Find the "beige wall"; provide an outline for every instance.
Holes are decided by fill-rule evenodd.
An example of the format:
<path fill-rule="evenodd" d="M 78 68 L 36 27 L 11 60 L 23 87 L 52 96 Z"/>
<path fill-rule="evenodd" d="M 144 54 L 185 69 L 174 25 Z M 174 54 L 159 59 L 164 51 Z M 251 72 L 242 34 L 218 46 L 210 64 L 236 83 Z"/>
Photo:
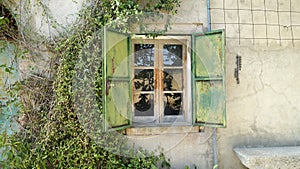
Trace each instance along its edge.
<path fill-rule="evenodd" d="M 300 25 L 300 17 L 298 13 L 276 12 L 277 9 L 288 10 L 291 6 L 292 10 L 300 12 L 300 4 L 298 0 L 279 0 L 279 7 L 274 6 L 273 0 L 266 0 L 266 9 L 273 9 L 273 12 L 268 12 L 268 18 L 261 19 L 259 12 L 252 15 L 251 11 L 238 13 L 234 10 L 225 11 L 221 9 L 212 9 L 212 22 L 217 24 L 212 24 L 212 29 L 226 28 L 226 64 L 227 104 L 227 128 L 217 130 L 219 169 L 235 169 L 244 168 L 232 150 L 235 147 L 246 147 L 300 145 L 300 65 L 300 42 L 296 39 L 300 37 L 300 29 L 295 25 Z M 199 129 L 188 126 L 173 129 L 168 128 L 154 129 L 152 135 L 144 136 L 139 130 L 126 136 L 136 147 L 141 146 L 151 150 L 161 146 L 171 162 L 173 168 L 183 168 L 187 165 L 191 167 L 196 166 L 201 169 L 212 168 L 213 155 L 211 138 L 212 130 L 206 127 L 204 131 L 198 133 Z M 203 23 L 203 31 L 207 31 L 206 0 L 183 0 L 174 23 L 186 24 L 187 30 L 191 25 Z M 47 1 L 51 12 L 60 24 L 70 23 L 74 18 L 66 19 L 77 11 L 80 4 L 73 4 L 73 0 L 63 1 Z M 41 17 L 41 9 L 32 9 L 38 13 L 34 18 L 34 27 L 40 30 L 43 35 L 49 36 L 49 27 Z M 237 0 L 224 0 L 224 6 L 221 0 L 211 0 L 212 8 L 237 8 Z M 240 84 L 236 84 L 234 76 L 235 57 L 238 53 L 242 58 L 242 69 L 240 73 Z M 253 9 L 259 9 L 265 7 L 264 1 L 252 0 L 255 4 L 252 4 Z M 240 8 L 250 9 L 249 0 L 238 0 Z M 263 25 L 267 22 L 274 25 Z M 249 23 L 244 25 L 238 23 Z"/>
<path fill-rule="evenodd" d="M 212 8 L 222 7 L 234 9 L 247 9 L 243 12 L 235 10 L 228 11 L 212 9 L 212 22 L 221 22 L 226 24 L 212 24 L 213 29 L 226 28 L 227 37 L 226 41 L 227 91 L 227 128 L 218 130 L 218 146 L 219 162 L 220 168 L 244 168 L 232 150 L 235 147 L 292 146 L 300 144 L 300 127 L 299 123 L 300 117 L 300 69 L 298 65 L 300 57 L 299 29 L 300 17 L 297 16 L 300 11 L 300 5 L 299 1 L 293 0 L 278 0 L 278 4 L 274 1 L 252 1 L 252 11 L 251 9 L 251 0 L 240 0 L 238 5 L 236 0 L 225 0 L 224 7 L 222 1 L 212 0 Z M 235 67 L 235 57 L 237 54 L 242 56 L 242 69 L 240 73 L 240 83 L 238 86 L 233 76 L 233 72 Z M 266 12 L 258 11 L 265 8 Z"/>
<path fill-rule="evenodd" d="M 212 29 L 226 29 L 226 51 L 227 117 L 227 128 L 223 129 L 218 129 L 218 157 L 220 169 L 241 169 L 245 168 L 238 159 L 233 151 L 234 147 L 291 146 L 300 145 L 300 103 L 300 68 L 298 64 L 300 61 L 299 25 L 300 19 L 298 12 L 300 12 L 300 5 L 299 1 L 293 0 L 278 0 L 278 5 L 272 1 L 253 1 L 251 10 L 251 0 L 240 0 L 238 5 L 236 0 L 211 0 L 211 5 L 212 25 Z M 163 134 L 145 137 L 141 136 L 128 136 L 136 144 L 151 149 L 157 145 L 165 148 L 167 156 L 170 157 L 174 168 L 182 168 L 186 165 L 193 167 L 194 164 L 199 168 L 212 168 L 212 155 L 211 129 L 206 128 L 205 132 L 199 133 Z M 193 16 L 199 16 L 197 22 L 203 23 L 205 32 L 207 24 L 206 17 L 206 7 L 205 1 L 183 1 L 179 13 L 181 17 L 189 16 L 197 18 Z M 235 58 L 237 54 L 242 56 L 242 69 L 240 72 L 240 84 L 236 84 L 236 79 L 234 78 Z M 233 9 L 247 9 L 242 11 L 234 10 L 224 10 L 223 7 Z M 259 11 L 264 9 L 268 10 L 265 12 Z M 201 8 L 193 8 L 198 5 Z"/>
<path fill-rule="evenodd" d="M 272 47 L 250 46 L 244 46 L 226 45 L 227 86 L 227 128 L 218 130 L 218 142 L 219 160 L 221 168 L 242 168 L 242 166 L 232 150 L 235 147 L 251 147 L 274 146 L 291 146 L 300 144 L 300 127 L 299 123 L 300 117 L 300 104 L 299 106 L 300 97 L 299 93 L 300 89 L 300 69 L 298 65 L 300 58 L 300 46 L 294 47 Z M 235 55 L 238 54 L 242 56 L 242 70 L 240 74 L 240 84 L 237 85 L 233 76 L 233 70 L 235 67 Z"/>

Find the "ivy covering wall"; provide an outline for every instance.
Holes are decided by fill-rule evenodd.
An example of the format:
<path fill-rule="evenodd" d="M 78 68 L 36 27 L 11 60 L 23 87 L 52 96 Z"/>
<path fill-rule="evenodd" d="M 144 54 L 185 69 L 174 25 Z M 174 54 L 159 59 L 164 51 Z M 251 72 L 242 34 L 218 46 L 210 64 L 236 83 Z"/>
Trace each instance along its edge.
<path fill-rule="evenodd" d="M 4 132 L 0 136 L 0 144 L 2 156 L 0 160 L 0 166 L 4 168 L 108 168 L 170 168 L 170 163 L 162 153 L 156 152 L 150 152 L 140 149 L 134 149 L 128 146 L 125 138 L 120 133 L 112 132 L 102 133 L 101 128 L 102 124 L 101 83 L 101 29 L 106 25 L 111 23 L 117 19 L 127 21 L 126 16 L 139 15 L 145 12 L 153 12 L 176 13 L 176 9 L 179 5 L 179 0 L 151 0 L 147 1 L 131 0 L 90 0 L 78 14 L 78 19 L 72 28 L 49 41 L 42 36 L 38 43 L 43 44 L 48 51 L 52 51 L 55 55 L 50 59 L 52 63 L 50 68 L 52 73 L 49 77 L 41 74 L 34 75 L 15 83 L 12 95 L 19 99 L 20 110 L 17 117 L 19 128 L 12 136 Z M 9 26 L 2 26 L 0 35 L 2 40 L 15 42 L 23 51 L 21 56 L 30 56 L 36 54 L 30 50 L 32 46 L 24 45 L 24 36 L 16 36 L 9 38 Z M 8 11 L 0 17 L 0 23 L 6 25 L 11 23 L 6 23 Z M 90 95 L 80 93 L 80 85 L 88 89 L 85 93 L 94 93 Z M 18 32 L 17 26 L 13 32 L 17 35 L 21 35 L 25 32 Z M 85 105 L 85 109 L 81 108 L 81 104 Z M 33 44 L 38 42 L 29 41 Z"/>

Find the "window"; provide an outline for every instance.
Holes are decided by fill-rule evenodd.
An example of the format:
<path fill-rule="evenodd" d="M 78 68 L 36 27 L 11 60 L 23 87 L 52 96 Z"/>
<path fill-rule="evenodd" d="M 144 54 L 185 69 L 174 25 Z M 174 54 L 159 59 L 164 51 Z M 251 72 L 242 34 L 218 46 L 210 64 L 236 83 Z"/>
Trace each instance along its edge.
<path fill-rule="evenodd" d="M 176 123 L 181 124 L 197 125 L 221 127 L 225 127 L 225 81 L 224 46 L 224 31 L 218 31 L 207 33 L 192 34 L 185 40 L 173 38 L 171 39 L 166 36 L 154 39 L 134 39 L 128 34 L 124 34 L 106 29 L 104 32 L 103 45 L 103 107 L 105 126 L 105 130 L 116 129 L 122 129 L 130 127 L 143 126 L 151 126 L 168 125 Z"/>
<path fill-rule="evenodd" d="M 184 122 L 187 115 L 186 106 L 186 60 L 187 56 L 186 47 L 186 41 L 170 39 L 158 39 L 154 40 L 144 39 L 136 39 L 132 41 L 132 79 L 133 125 L 151 125 L 164 124 L 178 122 Z"/>

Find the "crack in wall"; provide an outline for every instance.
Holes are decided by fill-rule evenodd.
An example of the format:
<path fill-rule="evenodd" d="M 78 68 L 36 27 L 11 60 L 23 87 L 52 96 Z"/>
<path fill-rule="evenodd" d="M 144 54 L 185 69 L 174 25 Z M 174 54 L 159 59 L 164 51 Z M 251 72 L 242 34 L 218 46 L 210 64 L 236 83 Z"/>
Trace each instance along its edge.
<path fill-rule="evenodd" d="M 271 91 L 272 91 L 276 94 L 282 96 L 283 96 L 283 97 L 290 106 L 295 110 L 300 113 L 300 109 L 296 107 L 284 92 L 280 92 L 276 90 L 272 87 L 273 86 L 269 84 L 265 84 L 267 87 L 271 89 Z"/>

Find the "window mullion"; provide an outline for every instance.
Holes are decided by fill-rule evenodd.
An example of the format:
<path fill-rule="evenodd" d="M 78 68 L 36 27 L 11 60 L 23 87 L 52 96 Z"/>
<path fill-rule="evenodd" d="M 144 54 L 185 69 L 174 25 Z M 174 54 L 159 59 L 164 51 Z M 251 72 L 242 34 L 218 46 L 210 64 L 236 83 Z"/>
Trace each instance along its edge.
<path fill-rule="evenodd" d="M 158 49 L 159 53 L 158 57 L 159 73 L 159 83 L 160 81 L 159 90 L 159 112 L 160 122 L 163 122 L 164 114 L 163 116 L 164 108 L 164 102 L 163 98 L 164 94 L 164 86 L 163 77 L 164 73 L 162 72 L 164 72 L 163 61 L 163 49 L 164 41 L 158 41 Z"/>
<path fill-rule="evenodd" d="M 159 42 L 157 41 L 155 41 L 154 58 L 154 70 L 155 88 L 154 93 L 155 97 L 154 102 L 155 107 L 154 118 L 157 120 L 156 123 L 160 123 L 161 122 L 160 111 L 161 111 L 160 100 L 161 81 L 160 70 L 160 62 L 159 58 L 160 58 Z"/>

